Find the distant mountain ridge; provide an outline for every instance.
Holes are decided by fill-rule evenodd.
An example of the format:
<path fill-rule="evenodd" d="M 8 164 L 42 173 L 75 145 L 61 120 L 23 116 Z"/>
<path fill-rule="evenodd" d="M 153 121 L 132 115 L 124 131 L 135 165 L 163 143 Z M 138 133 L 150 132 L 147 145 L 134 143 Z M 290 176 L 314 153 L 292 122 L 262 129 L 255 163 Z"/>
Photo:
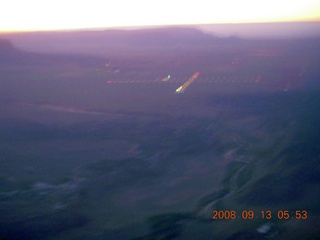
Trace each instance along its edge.
<path fill-rule="evenodd" d="M 212 47 L 214 43 L 218 43 L 225 42 L 229 40 L 234 41 L 239 39 L 233 38 L 221 38 L 210 35 L 194 28 L 178 27 L 168 27 L 166 28 L 161 28 L 137 30 L 118 30 L 84 31 L 56 32 L 44 32 L 24 33 L 5 35 L 4 37 L 11 40 L 16 45 L 27 51 L 50 53 L 76 53 L 100 56 L 114 56 L 131 54 L 135 55 L 139 52 L 150 53 L 154 52 L 158 54 L 164 52 L 169 52 L 174 49 L 190 49 L 191 47 L 195 50 Z"/>
<path fill-rule="evenodd" d="M 279 41 L 286 46 L 289 41 L 294 40 L 305 39 L 300 35 L 295 35 L 295 38 L 273 38 L 256 38 L 242 38 L 239 32 L 246 32 L 250 31 L 258 36 L 263 32 L 267 33 L 273 29 L 284 33 L 286 28 L 290 28 L 292 24 L 286 25 L 280 24 L 283 28 L 274 28 L 279 25 L 278 23 L 271 26 L 267 24 L 251 24 L 235 26 L 231 25 L 219 25 L 211 27 L 217 31 L 214 36 L 214 30 L 208 31 L 199 29 L 211 28 L 208 26 L 203 26 L 199 28 L 192 26 L 157 27 L 153 28 L 129 30 L 119 29 L 95 30 L 57 31 L 0 34 L 0 39 L 3 38 L 12 41 L 13 45 L 19 48 L 27 51 L 45 53 L 72 53 L 92 55 L 103 57 L 127 56 L 130 55 L 134 56 L 153 53 L 157 54 L 161 53 L 166 54 L 173 50 L 179 50 L 187 51 L 192 48 L 193 52 L 198 51 L 219 50 L 220 46 L 238 48 L 237 44 L 244 44 L 245 47 L 250 47 L 258 43 L 267 42 L 275 42 Z M 229 30 L 228 37 L 223 37 L 218 32 L 225 28 Z M 317 35 L 313 35 L 306 39 L 312 39 L 320 40 Z M 310 25 L 298 25 L 302 29 Z"/>
<path fill-rule="evenodd" d="M 194 27 L 159 27 L 159 28 L 128 30 L 115 29 L 103 30 L 60 31 L 46 32 L 15 33 L 0 35 L 0 39 L 4 38 L 12 41 L 13 45 L 21 49 L 32 52 L 45 53 L 67 53 L 91 55 L 107 58 L 121 57 L 129 57 L 154 56 L 160 54 L 164 56 L 174 54 L 173 51 L 178 52 L 206 53 L 212 51 L 221 51 L 221 49 L 228 51 L 241 48 L 246 49 L 259 45 L 265 47 L 266 42 L 274 44 L 278 43 L 286 47 L 291 40 L 285 39 L 242 39 L 235 36 L 229 37 L 219 37 L 202 31 Z"/>
<path fill-rule="evenodd" d="M 83 64 L 88 65 L 88 64 L 95 65 L 96 63 L 101 61 L 101 59 L 97 58 L 80 56 L 76 54 L 61 54 L 43 53 L 28 51 L 23 50 L 16 47 L 10 40 L 6 39 L 0 39 L 0 69 L 6 69 L 6 65 L 11 67 L 8 69 L 24 66 L 33 66 L 37 67 L 47 65 L 45 66 L 56 65 L 62 65 L 66 64 L 71 63 Z"/>

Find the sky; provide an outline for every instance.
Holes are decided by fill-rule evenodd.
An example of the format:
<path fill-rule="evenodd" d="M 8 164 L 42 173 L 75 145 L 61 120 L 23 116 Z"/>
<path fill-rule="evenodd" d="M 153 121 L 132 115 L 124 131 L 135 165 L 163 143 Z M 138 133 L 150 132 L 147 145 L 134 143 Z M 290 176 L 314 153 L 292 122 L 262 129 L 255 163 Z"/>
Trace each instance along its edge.
<path fill-rule="evenodd" d="M 320 0 L 209 0 L 141 0 L 1 0 L 0 9 L 0 32 L 29 31 L 40 31 L 82 29 L 92 29 L 122 27 L 147 26 L 184 25 L 201 24 L 230 23 L 286 22 L 313 21 L 320 21 Z"/>

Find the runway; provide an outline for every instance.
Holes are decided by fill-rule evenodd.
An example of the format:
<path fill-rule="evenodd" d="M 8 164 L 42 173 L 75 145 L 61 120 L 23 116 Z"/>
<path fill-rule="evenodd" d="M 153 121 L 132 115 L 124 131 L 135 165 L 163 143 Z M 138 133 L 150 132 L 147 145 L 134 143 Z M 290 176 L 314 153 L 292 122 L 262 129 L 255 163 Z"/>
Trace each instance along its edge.
<path fill-rule="evenodd" d="M 233 84 L 255 84 L 260 83 L 263 79 L 262 75 L 257 74 L 259 75 L 226 75 L 210 76 L 202 75 L 198 77 L 192 81 L 193 83 L 214 84 L 226 84 L 224 83 Z M 138 78 L 118 79 L 111 79 L 107 80 L 108 85 L 109 84 L 138 84 L 147 83 L 152 84 L 150 83 L 165 84 L 173 84 L 173 83 L 177 84 L 181 84 L 185 83 L 188 79 L 189 78 L 176 77 L 172 76 L 169 81 L 162 81 L 163 77 L 147 78 L 142 78 L 136 77 Z"/>

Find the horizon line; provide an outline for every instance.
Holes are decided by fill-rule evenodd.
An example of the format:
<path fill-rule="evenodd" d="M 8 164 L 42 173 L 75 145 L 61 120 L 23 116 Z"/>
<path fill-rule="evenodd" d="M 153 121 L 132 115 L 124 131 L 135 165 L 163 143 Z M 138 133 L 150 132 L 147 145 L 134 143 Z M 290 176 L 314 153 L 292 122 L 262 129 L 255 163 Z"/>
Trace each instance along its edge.
<path fill-rule="evenodd" d="M 309 23 L 320 23 L 320 19 L 315 20 L 306 20 L 298 21 L 300 20 L 292 21 L 276 21 L 254 22 L 230 22 L 220 23 L 222 22 L 216 23 L 201 23 L 179 24 L 170 24 L 138 25 L 121 25 L 117 26 L 99 27 L 91 27 L 69 28 L 43 29 L 33 29 L 15 30 L 17 29 L 9 30 L 0 30 L 0 34 L 6 34 L 25 33 L 29 33 L 62 32 L 66 32 L 89 31 L 93 31 L 116 30 L 127 30 L 150 29 L 159 28 L 182 27 L 187 27 L 202 26 L 225 25 L 247 25 L 270 24 L 287 24 L 291 23 L 293 24 L 297 23 L 299 24 L 304 23 L 308 24 Z"/>

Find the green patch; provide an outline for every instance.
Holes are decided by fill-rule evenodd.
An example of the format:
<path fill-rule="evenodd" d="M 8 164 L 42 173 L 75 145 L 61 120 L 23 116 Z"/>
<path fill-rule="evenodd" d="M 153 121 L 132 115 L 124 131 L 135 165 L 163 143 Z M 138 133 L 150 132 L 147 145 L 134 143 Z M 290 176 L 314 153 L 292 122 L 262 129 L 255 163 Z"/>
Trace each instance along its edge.
<path fill-rule="evenodd" d="M 224 196 L 228 194 L 230 190 L 228 189 L 230 188 L 226 187 L 222 189 L 213 193 L 207 195 L 203 197 L 199 200 L 197 204 L 196 211 L 201 209 L 212 202 L 224 197 Z"/>
<path fill-rule="evenodd" d="M 240 171 L 238 176 L 237 179 L 236 183 L 237 189 L 239 189 L 245 185 L 252 177 L 255 170 L 255 165 L 251 163 L 247 163 L 249 164 L 246 164 L 245 168 Z"/>
<path fill-rule="evenodd" d="M 230 180 L 237 172 L 245 163 L 243 162 L 236 161 L 229 163 L 226 168 L 226 173 L 224 179 L 222 181 L 222 185 L 224 186 L 228 186 L 230 184 Z"/>

